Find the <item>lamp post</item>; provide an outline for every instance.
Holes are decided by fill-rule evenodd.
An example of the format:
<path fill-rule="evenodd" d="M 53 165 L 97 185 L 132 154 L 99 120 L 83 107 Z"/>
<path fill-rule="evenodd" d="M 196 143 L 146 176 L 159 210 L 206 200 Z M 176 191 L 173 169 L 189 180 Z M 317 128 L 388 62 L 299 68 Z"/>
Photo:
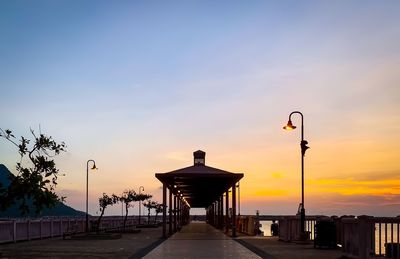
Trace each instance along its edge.
<path fill-rule="evenodd" d="M 87 161 L 87 170 L 86 193 L 86 216 L 85 227 L 85 231 L 88 232 L 89 228 L 89 222 L 88 205 L 88 180 L 89 166 L 89 162 L 93 162 L 93 167 L 91 168 L 92 170 L 97 169 L 96 165 L 94 160 L 91 159 Z"/>
<path fill-rule="evenodd" d="M 307 146 L 308 142 L 304 139 L 304 120 L 303 115 L 302 113 L 298 111 L 293 111 L 295 112 L 290 113 L 289 118 L 287 125 L 283 127 L 283 129 L 288 130 L 292 130 L 296 128 L 297 127 L 292 124 L 291 117 L 294 114 L 299 114 L 301 117 L 301 140 L 300 144 L 301 150 L 301 187 L 302 191 L 301 195 L 300 214 L 300 232 L 303 238 L 305 237 L 305 216 L 304 195 L 304 156 L 306 151 L 309 147 Z"/>
<path fill-rule="evenodd" d="M 139 200 L 139 214 L 138 223 L 140 226 L 141 216 L 141 200 Z M 142 186 L 140 186 L 139 189 L 139 197 L 141 193 L 141 191 L 144 191 L 144 187 Z"/>

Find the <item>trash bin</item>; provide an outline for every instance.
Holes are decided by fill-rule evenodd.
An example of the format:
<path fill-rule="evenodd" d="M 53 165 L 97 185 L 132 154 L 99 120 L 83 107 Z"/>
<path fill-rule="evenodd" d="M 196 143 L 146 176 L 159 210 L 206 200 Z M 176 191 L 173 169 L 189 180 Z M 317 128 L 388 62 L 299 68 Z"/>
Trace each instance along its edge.
<path fill-rule="evenodd" d="M 398 243 L 385 243 L 385 257 L 388 258 L 395 258 L 393 259 L 399 258 L 399 252 L 400 244 Z"/>
<path fill-rule="evenodd" d="M 336 238 L 336 230 L 335 223 L 331 220 L 320 220 L 316 222 L 314 231 L 315 231 L 314 243 L 314 247 L 325 248 L 335 248 L 337 247 Z"/>

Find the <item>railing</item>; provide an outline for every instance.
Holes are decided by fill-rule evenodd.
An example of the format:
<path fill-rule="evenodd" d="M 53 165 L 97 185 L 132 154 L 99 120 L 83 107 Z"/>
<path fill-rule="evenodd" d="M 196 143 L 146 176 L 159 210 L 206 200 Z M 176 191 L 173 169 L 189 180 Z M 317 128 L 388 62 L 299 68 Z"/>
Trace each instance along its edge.
<path fill-rule="evenodd" d="M 51 218 L 47 219 L 25 220 L 8 220 L 0 221 L 0 243 L 6 243 L 35 239 L 39 239 L 63 236 L 63 234 L 69 232 L 73 229 L 76 233 L 83 233 L 85 229 L 85 218 Z M 114 217 L 104 217 L 101 222 L 100 229 L 115 229 L 123 225 L 123 219 L 120 217 Z M 136 217 L 132 216 L 127 219 L 126 225 L 129 226 L 137 224 L 137 220 Z M 98 218 L 91 217 L 89 222 L 95 222 Z"/>
<path fill-rule="evenodd" d="M 300 235 L 300 220 L 299 216 L 282 216 L 275 219 L 279 221 L 279 238 L 284 241 L 288 242 L 296 240 L 298 240 Z M 315 232 L 314 230 L 317 219 L 321 216 L 306 216 L 305 229 L 306 233 L 308 233 L 309 239 L 310 240 L 314 240 L 315 236 Z"/>
<path fill-rule="evenodd" d="M 359 258 L 373 258 L 382 257 L 400 259 L 400 217 L 393 218 L 383 217 L 360 216 L 358 217 L 351 216 L 347 217 L 334 217 L 330 218 L 336 228 L 336 242 L 342 249 L 345 254 Z M 274 219 L 279 219 L 279 227 L 280 229 L 279 238 L 284 241 L 294 241 L 298 239 L 300 230 L 300 220 L 298 216 L 278 216 Z M 310 238 L 312 241 L 315 237 L 314 227 L 319 217 L 306 217 L 306 229 L 310 234 Z"/>
<path fill-rule="evenodd" d="M 375 254 L 379 256 L 383 256 L 384 255 L 389 258 L 393 258 L 400 259 L 400 244 L 399 240 L 400 226 L 400 218 L 399 217 L 395 218 L 374 218 L 375 232 Z"/>

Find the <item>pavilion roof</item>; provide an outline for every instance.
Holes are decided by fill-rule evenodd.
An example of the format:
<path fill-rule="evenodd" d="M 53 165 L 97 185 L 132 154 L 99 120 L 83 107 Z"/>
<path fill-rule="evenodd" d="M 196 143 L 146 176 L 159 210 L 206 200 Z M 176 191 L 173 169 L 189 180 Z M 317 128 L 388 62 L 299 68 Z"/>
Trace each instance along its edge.
<path fill-rule="evenodd" d="M 164 173 L 156 173 L 155 176 L 163 183 L 167 184 L 168 188 L 176 194 L 181 195 L 184 197 L 191 207 L 203 207 L 205 208 L 209 206 L 241 179 L 245 175 L 242 173 L 234 173 L 201 164 L 195 164 L 195 165 L 187 167 Z"/>

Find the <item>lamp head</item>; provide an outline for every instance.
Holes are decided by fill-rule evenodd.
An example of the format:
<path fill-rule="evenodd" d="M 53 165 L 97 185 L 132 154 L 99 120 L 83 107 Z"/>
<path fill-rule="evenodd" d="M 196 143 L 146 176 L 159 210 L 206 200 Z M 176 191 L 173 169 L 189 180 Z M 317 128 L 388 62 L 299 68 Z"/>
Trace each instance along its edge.
<path fill-rule="evenodd" d="M 283 127 L 283 129 L 288 130 L 293 130 L 297 127 L 293 125 L 291 120 L 289 120 L 286 126 Z"/>
<path fill-rule="evenodd" d="M 96 166 L 95 162 L 93 160 L 93 167 L 90 169 L 93 170 L 98 169 Z"/>

